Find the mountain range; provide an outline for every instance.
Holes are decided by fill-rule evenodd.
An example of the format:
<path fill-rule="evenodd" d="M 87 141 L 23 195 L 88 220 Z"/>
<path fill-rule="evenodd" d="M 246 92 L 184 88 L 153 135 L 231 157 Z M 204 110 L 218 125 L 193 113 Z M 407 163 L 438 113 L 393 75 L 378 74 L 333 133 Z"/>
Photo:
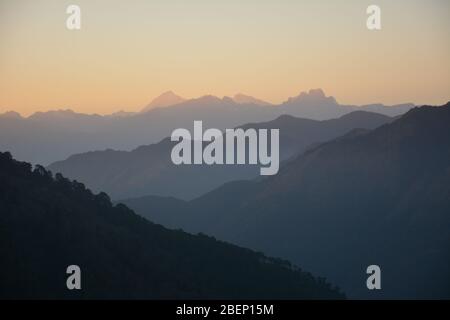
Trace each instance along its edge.
<path fill-rule="evenodd" d="M 188 100 L 176 94 L 172 91 L 167 91 L 152 100 L 145 108 L 141 110 L 141 113 L 144 113 L 156 108 L 167 107 L 173 106 L 179 104 Z M 231 100 L 238 104 L 252 104 L 262 106 L 268 106 L 272 104 L 262 100 L 261 100 L 251 96 L 240 93 L 238 93 L 231 98 L 227 97 L 226 98 Z"/>
<path fill-rule="evenodd" d="M 275 176 L 260 180 L 230 182 L 194 200 L 187 201 L 151 196 L 122 201 L 138 213 L 170 228 L 181 228 L 190 232 L 202 232 L 227 241 L 290 260 L 318 274 L 322 274 L 341 287 L 352 298 L 450 298 L 450 233 L 448 227 L 450 220 L 450 103 L 440 107 L 425 106 L 413 109 L 393 121 L 372 130 L 355 130 L 333 140 L 311 147 L 285 164 Z M 382 269 L 382 290 L 369 291 L 366 287 L 366 268 L 374 263 Z"/>
<path fill-rule="evenodd" d="M 138 298 L 343 298 L 343 294 L 320 278 L 316 278 L 292 265 L 287 260 L 337 284 L 350 298 L 449 299 L 450 224 L 450 103 L 439 107 L 426 106 L 413 108 L 402 115 L 394 114 L 410 106 L 387 107 L 372 105 L 354 111 L 350 106 L 342 106 L 319 90 L 313 90 L 275 106 L 236 103 L 232 98 L 207 96 L 137 114 L 121 114 L 106 116 L 77 114 L 69 110 L 35 114 L 26 119 L 14 112 L 0 116 L 0 132 L 26 134 L 27 141 L 17 140 L 21 148 L 29 145 L 28 153 L 40 156 L 48 150 L 41 148 L 48 145 L 49 158 L 54 156 L 59 143 L 70 141 L 69 148 L 57 151 L 63 153 L 90 143 L 94 146 L 109 142 L 121 130 L 137 130 L 119 142 L 125 145 L 148 129 L 144 124 L 155 124 L 150 129 L 162 134 L 157 125 L 171 124 L 189 128 L 198 115 L 206 115 L 206 125 L 232 123 L 239 113 L 239 128 L 280 128 L 282 165 L 278 175 L 256 179 L 247 166 L 241 171 L 206 172 L 199 166 L 179 173 L 167 165 L 171 143 L 168 139 L 149 145 L 144 144 L 131 152 L 110 150 L 79 154 L 50 167 L 58 173 L 57 165 L 80 176 L 99 188 L 109 187 L 117 200 L 131 190 L 129 199 L 112 202 L 105 193 L 94 194 L 81 183 L 69 180 L 59 173 L 54 176 L 43 167 L 15 161 L 9 153 L 0 153 L 0 250 L 2 257 L 0 297 Z M 74 261 L 80 261 L 89 275 L 87 281 L 89 293 L 70 294 L 65 288 L 65 274 L 59 272 Z M 382 290 L 369 291 L 366 287 L 366 267 L 379 264 L 382 274 Z M 301 112 L 315 118 L 333 114 L 338 118 L 322 121 L 293 117 L 290 112 Z M 361 111 L 369 109 L 393 112 L 393 117 Z M 2 142 L 11 145 L 11 135 L 2 136 Z M 257 251 L 286 260 L 268 258 Z M 283 115 L 272 111 L 283 108 Z M 243 122 L 248 115 L 252 122 Z M 85 140 L 78 140 L 81 131 Z M 321 104 L 309 107 L 320 100 Z"/>
<path fill-rule="evenodd" d="M 338 117 L 356 110 L 373 111 L 390 116 L 397 116 L 412 108 L 413 104 L 407 104 L 389 107 L 379 104 L 358 107 L 338 104 L 333 97 L 327 97 L 320 88 L 301 94 L 279 105 L 268 105 L 258 99 L 238 94 L 235 98 L 207 96 L 186 100 L 171 93 L 166 93 L 155 102 L 147 112 L 131 113 L 121 112 L 106 116 L 81 114 L 68 110 L 37 112 L 26 119 L 15 113 L 0 114 L 0 150 L 10 150 L 16 159 L 47 165 L 56 161 L 65 159 L 71 155 L 83 152 L 110 149 L 129 151 L 141 146 L 156 143 L 169 136 L 174 129 L 190 127 L 194 120 L 202 120 L 205 126 L 222 130 L 239 126 L 251 122 L 264 122 L 273 120 L 282 115 L 286 115 L 317 120 L 326 120 Z M 174 105 L 162 106 L 174 103 Z"/>
<path fill-rule="evenodd" d="M 129 152 L 110 150 L 83 153 L 70 156 L 67 160 L 55 162 L 47 168 L 53 172 L 58 172 L 69 178 L 82 182 L 95 192 L 106 191 L 114 200 L 132 197 L 151 195 L 175 197 L 186 200 L 192 199 L 212 190 L 229 181 L 255 178 L 259 176 L 259 169 L 258 165 L 220 166 L 196 165 L 174 165 L 170 158 L 171 150 L 176 143 L 167 138 L 156 144 L 142 146 Z M 287 115 L 283 115 L 272 121 L 267 122 L 246 124 L 240 127 L 247 129 L 252 128 L 280 129 L 280 161 L 285 161 L 292 157 L 301 153 L 309 146 L 335 138 L 357 128 L 364 129 L 373 129 L 383 124 L 390 122 L 393 118 L 374 113 L 361 111 L 354 111 L 339 118 L 321 121 L 297 118 Z"/>

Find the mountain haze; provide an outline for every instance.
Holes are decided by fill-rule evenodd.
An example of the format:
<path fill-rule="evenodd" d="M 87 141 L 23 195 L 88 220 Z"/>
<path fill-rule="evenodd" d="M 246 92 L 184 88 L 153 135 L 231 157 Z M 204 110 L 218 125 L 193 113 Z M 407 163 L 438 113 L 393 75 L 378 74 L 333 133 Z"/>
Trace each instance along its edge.
<path fill-rule="evenodd" d="M 187 200 L 197 197 L 229 181 L 255 178 L 259 176 L 259 165 L 227 165 L 219 166 L 197 165 L 174 165 L 170 157 L 172 148 L 178 142 L 172 142 L 167 138 L 158 143 L 147 146 L 142 146 L 130 152 L 109 150 L 84 153 L 71 156 L 66 160 L 53 163 L 48 168 L 54 172 L 59 172 L 70 178 L 84 183 L 95 192 L 104 191 L 111 195 L 113 199 L 120 199 L 150 195 L 169 196 Z M 360 111 L 356 111 L 336 119 L 319 121 L 283 115 L 272 121 L 261 123 L 246 124 L 241 127 L 247 129 L 251 128 L 280 129 L 280 161 L 284 161 L 302 152 L 312 144 L 324 142 L 342 135 L 355 128 L 372 129 L 393 120 L 383 115 Z"/>
<path fill-rule="evenodd" d="M 194 99 L 187 100 L 167 107 L 156 107 L 146 112 L 121 116 L 111 116 L 89 115 L 77 113 L 70 110 L 62 110 L 36 113 L 28 118 L 0 116 L 0 150 L 8 150 L 18 159 L 46 165 L 56 161 L 65 159 L 73 154 L 90 151 L 110 149 L 129 151 L 141 146 L 156 143 L 169 136 L 174 129 L 191 127 L 194 120 L 202 120 L 205 127 L 217 128 L 221 130 L 241 126 L 247 123 L 265 122 L 273 120 L 282 115 L 286 115 L 317 120 L 327 120 L 339 117 L 353 111 L 375 110 L 379 113 L 391 116 L 397 116 L 408 110 L 413 105 L 394 106 L 372 105 L 368 107 L 347 106 L 338 104 L 334 98 L 326 96 L 322 90 L 313 90 L 302 94 L 280 105 L 268 106 L 251 103 L 236 103 L 233 99 L 228 97 L 220 98 L 209 95 Z"/>
<path fill-rule="evenodd" d="M 353 298 L 450 298 L 450 274 L 448 266 L 450 259 L 450 142 L 450 103 L 444 106 L 415 108 L 393 122 L 370 131 L 357 130 L 334 140 L 313 147 L 285 165 L 277 175 L 260 181 L 237 181 L 228 183 L 190 202 L 178 203 L 168 199 L 142 198 L 123 201 L 139 213 L 171 228 L 182 228 L 191 232 L 201 231 L 228 241 L 289 259 L 325 276 L 340 286 Z M 366 267 L 372 264 L 381 265 L 383 289 L 377 292 L 365 289 Z M 177 206 L 185 209 L 172 210 Z"/>
<path fill-rule="evenodd" d="M 263 106 L 267 106 L 272 105 L 272 104 L 262 100 L 258 99 L 254 97 L 239 93 L 235 95 L 234 95 L 232 99 L 237 103 L 240 104 L 254 104 Z"/>

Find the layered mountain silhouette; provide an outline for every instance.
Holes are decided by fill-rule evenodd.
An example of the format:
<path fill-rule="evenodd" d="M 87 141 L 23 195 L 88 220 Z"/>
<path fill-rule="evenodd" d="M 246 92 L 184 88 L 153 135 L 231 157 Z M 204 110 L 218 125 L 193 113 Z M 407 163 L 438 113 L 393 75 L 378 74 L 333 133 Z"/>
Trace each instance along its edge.
<path fill-rule="evenodd" d="M 71 179 L 75 179 L 84 183 L 95 192 L 106 191 L 114 200 L 149 195 L 168 196 L 188 200 L 199 196 L 229 181 L 256 178 L 259 174 L 259 165 L 231 165 L 219 166 L 197 165 L 174 165 L 170 157 L 172 149 L 176 142 L 172 142 L 167 138 L 157 144 L 142 146 L 130 152 L 109 150 L 84 153 L 71 156 L 67 160 L 56 162 L 50 165 L 49 169 L 54 172 L 59 172 Z M 336 119 L 321 121 L 297 118 L 285 114 L 270 122 L 246 124 L 241 127 L 245 129 L 251 128 L 280 129 L 280 160 L 284 161 L 302 152 L 309 146 L 332 139 L 342 135 L 355 128 L 372 129 L 393 120 L 383 115 L 361 111 L 356 111 Z"/>
<path fill-rule="evenodd" d="M 174 129 L 190 127 L 194 120 L 202 120 L 205 126 L 221 129 L 232 128 L 251 122 L 264 122 L 273 120 L 282 115 L 287 115 L 318 120 L 326 120 L 338 117 L 356 110 L 373 111 L 391 116 L 398 116 L 414 106 L 410 104 L 388 107 L 381 105 L 359 106 L 347 106 L 338 104 L 334 98 L 326 96 L 321 89 L 306 92 L 279 105 L 261 105 L 259 99 L 239 96 L 219 98 L 210 95 L 184 101 L 172 93 L 166 93 L 152 105 L 150 111 L 122 116 L 106 116 L 81 114 L 68 110 L 63 110 L 37 113 L 27 118 L 8 115 L 0 115 L 0 150 L 10 150 L 16 159 L 47 165 L 55 161 L 62 160 L 74 154 L 89 151 L 111 149 L 130 151 L 140 146 L 158 142 L 169 136 Z"/>
<path fill-rule="evenodd" d="M 260 181 L 237 181 L 228 183 L 217 189 L 189 202 L 167 198 L 147 197 L 123 201 L 138 213 L 170 228 L 180 228 L 192 232 L 201 231 L 227 241 L 286 258 L 326 277 L 340 286 L 353 298 L 450 298 L 450 232 L 448 227 L 450 223 L 450 103 L 440 107 L 426 106 L 412 109 L 397 120 L 370 131 L 356 130 L 336 139 L 311 148 L 285 165 L 277 175 Z M 372 264 L 379 265 L 382 271 L 382 290 L 369 291 L 366 287 L 366 268 Z"/>
<path fill-rule="evenodd" d="M 107 195 L 103 193 L 95 195 L 79 183 L 71 181 L 58 174 L 54 177 L 42 167 L 38 166 L 33 170 L 30 164 L 13 160 L 9 153 L 0 153 L 0 250 L 1 256 L 0 299 L 24 298 L 29 299 L 97 299 L 114 298 L 163 299 L 196 298 L 296 299 L 311 298 L 340 299 L 344 296 L 321 278 L 316 278 L 285 261 L 266 257 L 262 254 L 228 244 L 203 235 L 192 236 L 181 231 L 171 231 L 145 220 L 123 205 L 112 205 Z M 81 268 L 81 290 L 68 290 L 66 286 L 66 267 L 76 264 Z"/>

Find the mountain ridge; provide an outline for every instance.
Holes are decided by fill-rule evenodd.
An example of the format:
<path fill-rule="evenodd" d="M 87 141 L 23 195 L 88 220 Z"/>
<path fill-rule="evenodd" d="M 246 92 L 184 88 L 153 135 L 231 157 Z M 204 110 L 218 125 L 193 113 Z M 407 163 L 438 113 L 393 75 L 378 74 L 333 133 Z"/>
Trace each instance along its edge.
<path fill-rule="evenodd" d="M 172 91 L 168 91 L 164 92 L 158 96 L 153 99 L 148 105 L 141 110 L 141 114 L 149 111 L 155 108 L 168 107 L 184 102 L 186 99 L 180 96 L 179 96 Z"/>
<path fill-rule="evenodd" d="M 112 205 L 105 192 L 95 195 L 81 184 L 67 179 L 60 175 L 53 176 L 39 165 L 33 169 L 30 164 L 13 160 L 11 154 L 0 152 L 0 230 L 0 251 L 2 255 L 2 271 L 0 275 L 0 298 L 5 299 L 306 299 L 341 299 L 346 297 L 322 278 L 317 278 L 284 260 L 267 257 L 260 253 L 228 244 L 203 235 L 190 235 L 181 231 L 170 231 L 139 216 L 122 204 Z M 68 290 L 66 286 L 66 268 L 74 263 L 80 267 L 82 290 Z"/>

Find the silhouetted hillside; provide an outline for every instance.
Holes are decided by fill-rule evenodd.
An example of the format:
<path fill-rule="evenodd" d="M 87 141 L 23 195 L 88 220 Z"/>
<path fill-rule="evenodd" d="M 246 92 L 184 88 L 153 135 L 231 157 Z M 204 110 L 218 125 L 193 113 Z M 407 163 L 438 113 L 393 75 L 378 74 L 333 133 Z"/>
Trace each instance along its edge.
<path fill-rule="evenodd" d="M 180 231 L 170 231 L 136 215 L 124 205 L 113 206 L 105 193 L 94 195 L 80 183 L 70 181 L 59 175 L 52 177 L 51 173 L 40 167 L 32 168 L 30 164 L 12 160 L 10 153 L 0 153 L 0 251 L 1 261 L 0 284 L 0 298 L 149 298 L 153 299 L 176 298 L 342 298 L 341 294 L 322 279 L 315 279 L 309 274 L 292 267 L 288 262 L 266 257 L 262 254 L 221 242 L 205 236 L 193 236 Z M 73 264 L 81 267 L 82 291 L 69 291 L 66 287 L 66 267 Z"/>
<path fill-rule="evenodd" d="M 218 187 L 224 183 L 235 180 L 252 179 L 259 176 L 259 165 L 221 166 L 195 165 L 174 165 L 170 157 L 172 148 L 175 143 L 165 139 L 159 143 L 147 146 L 142 146 L 130 152 L 109 150 L 84 153 L 71 156 L 67 160 L 54 163 L 48 167 L 54 172 L 61 172 L 64 176 L 85 183 L 88 187 L 96 192 L 105 191 L 114 199 L 119 199 L 151 195 L 176 197 L 182 199 L 188 200 L 199 196 Z M 241 127 L 246 128 L 280 129 L 280 161 L 286 160 L 304 151 L 310 145 L 335 138 L 355 128 L 372 129 L 393 120 L 383 115 L 360 111 L 355 111 L 340 118 L 324 121 L 320 121 L 305 119 L 284 115 L 270 122 L 248 124 Z"/>
<path fill-rule="evenodd" d="M 169 227 L 183 228 L 193 232 L 201 231 L 235 243 L 289 259 L 315 272 L 325 275 L 344 289 L 350 297 L 369 298 L 450 298 L 450 292 L 450 166 L 450 103 L 444 106 L 415 108 L 397 120 L 368 132 L 358 130 L 332 141 L 314 147 L 283 167 L 277 175 L 259 182 L 232 182 L 186 204 L 183 212 L 169 209 L 166 203 L 143 198 L 124 202 L 136 208 L 137 212 Z M 368 291 L 366 287 L 366 266 L 377 263 L 382 269 L 382 291 Z M 151 204 L 158 209 L 157 214 L 144 209 Z"/>

